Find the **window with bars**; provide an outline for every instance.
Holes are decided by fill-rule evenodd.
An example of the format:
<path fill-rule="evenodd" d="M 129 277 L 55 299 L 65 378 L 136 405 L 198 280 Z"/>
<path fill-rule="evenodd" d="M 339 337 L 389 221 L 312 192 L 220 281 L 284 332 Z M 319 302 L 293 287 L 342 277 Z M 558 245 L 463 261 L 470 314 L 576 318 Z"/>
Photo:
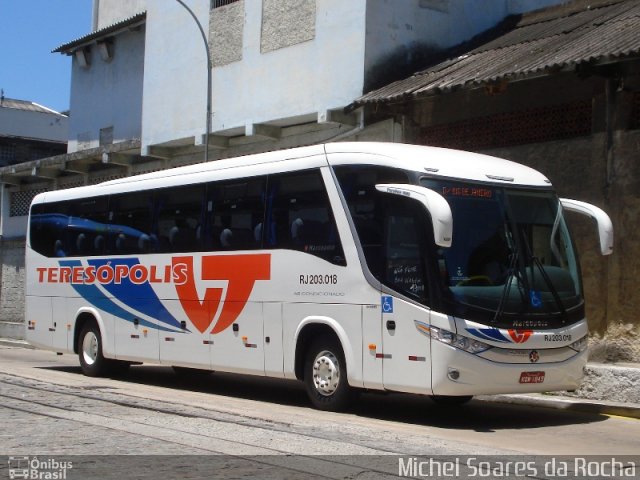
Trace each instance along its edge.
<path fill-rule="evenodd" d="M 28 215 L 30 206 L 33 199 L 36 195 L 45 191 L 47 191 L 43 189 L 36 190 L 20 191 L 11 192 L 10 197 L 10 217 L 24 216 Z"/>
<path fill-rule="evenodd" d="M 225 6 L 236 2 L 240 0 L 211 0 L 210 7 L 210 9 L 213 9 Z"/>

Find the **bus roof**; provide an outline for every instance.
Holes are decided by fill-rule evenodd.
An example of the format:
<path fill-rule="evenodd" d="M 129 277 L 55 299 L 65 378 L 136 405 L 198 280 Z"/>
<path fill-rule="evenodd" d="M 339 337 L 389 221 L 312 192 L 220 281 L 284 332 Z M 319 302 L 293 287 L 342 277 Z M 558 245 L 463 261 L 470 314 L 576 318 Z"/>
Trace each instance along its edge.
<path fill-rule="evenodd" d="M 499 183 L 524 186 L 538 186 L 550 187 L 551 183 L 546 177 L 536 170 L 521 164 L 492 156 L 470 152 L 445 148 L 393 143 L 385 143 L 345 142 L 328 144 L 325 147 L 332 165 L 349 163 L 354 164 L 364 162 L 364 158 L 358 154 L 378 155 L 378 160 L 376 164 L 401 168 L 425 173 L 435 177 L 447 177 L 462 180 Z M 340 158 L 332 159 L 333 155 Z"/>
<path fill-rule="evenodd" d="M 395 143 L 373 142 L 338 142 L 256 154 L 173 168 L 109 181 L 95 185 L 48 192 L 36 196 L 34 203 L 45 201 L 54 201 L 173 186 L 177 184 L 192 184 L 221 179 L 228 179 L 331 165 L 366 164 L 393 167 L 425 173 L 432 177 L 444 177 L 462 180 L 499 183 L 524 186 L 550 187 L 550 181 L 538 171 L 514 162 L 486 155 L 450 149 Z"/>

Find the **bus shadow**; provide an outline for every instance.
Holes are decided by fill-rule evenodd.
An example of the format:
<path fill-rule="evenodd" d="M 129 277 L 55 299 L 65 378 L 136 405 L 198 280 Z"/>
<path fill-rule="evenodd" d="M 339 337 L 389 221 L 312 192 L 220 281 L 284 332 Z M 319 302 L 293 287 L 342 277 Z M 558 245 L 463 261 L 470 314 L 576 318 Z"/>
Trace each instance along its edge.
<path fill-rule="evenodd" d="M 303 384 L 298 381 L 219 372 L 199 372 L 192 375 L 175 373 L 171 367 L 152 365 L 134 365 L 126 371 L 109 377 L 121 382 L 174 389 L 250 400 L 261 401 L 288 406 L 297 406 L 304 407 L 309 405 Z M 48 366 L 40 368 L 82 375 L 80 366 Z"/>
<path fill-rule="evenodd" d="M 451 406 L 440 405 L 422 396 L 403 394 L 365 394 L 361 395 L 361 400 L 354 411 L 357 415 L 372 418 L 395 421 L 417 425 L 482 432 L 492 432 L 502 430 L 514 430 L 596 423 L 608 418 L 603 414 L 574 411 L 570 411 L 523 404 L 505 403 L 475 398 L 465 405 Z"/>
<path fill-rule="evenodd" d="M 502 403 L 478 399 L 473 399 L 467 404 L 456 406 L 447 406 L 436 404 L 427 397 L 409 394 L 368 392 L 361 393 L 347 413 L 366 418 L 443 428 L 487 432 L 550 427 L 593 423 L 603 421 L 607 418 L 604 414 L 562 410 L 522 404 Z M 217 372 L 192 375 L 181 375 L 174 373 L 171 367 L 144 365 L 135 365 L 122 374 L 110 377 L 122 382 L 190 391 L 296 407 L 311 408 L 303 384 L 297 381 Z M 47 366 L 42 368 L 82 375 L 80 368 L 73 366 Z"/>

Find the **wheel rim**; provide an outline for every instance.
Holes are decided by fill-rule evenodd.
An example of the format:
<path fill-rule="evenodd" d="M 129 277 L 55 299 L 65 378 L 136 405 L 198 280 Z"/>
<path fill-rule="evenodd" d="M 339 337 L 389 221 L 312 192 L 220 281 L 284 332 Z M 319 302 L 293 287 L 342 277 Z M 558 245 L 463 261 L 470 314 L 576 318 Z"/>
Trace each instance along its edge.
<path fill-rule="evenodd" d="M 338 359 L 331 351 L 321 351 L 316 357 L 313 364 L 313 382 L 317 392 L 324 396 L 329 396 L 336 392 L 340 379 L 340 371 Z"/>
<path fill-rule="evenodd" d="M 88 332 L 84 337 L 82 347 L 83 356 L 84 360 L 87 365 L 92 365 L 96 362 L 98 355 L 98 341 L 97 337 L 94 332 Z"/>

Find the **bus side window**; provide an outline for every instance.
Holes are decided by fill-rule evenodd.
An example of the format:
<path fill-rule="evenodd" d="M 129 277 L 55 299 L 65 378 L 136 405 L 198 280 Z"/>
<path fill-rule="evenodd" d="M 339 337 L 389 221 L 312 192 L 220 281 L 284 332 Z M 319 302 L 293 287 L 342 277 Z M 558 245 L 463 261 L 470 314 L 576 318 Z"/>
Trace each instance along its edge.
<path fill-rule="evenodd" d="M 69 221 L 67 202 L 54 202 L 56 203 L 40 204 L 32 206 L 30 221 L 30 240 L 31 248 L 42 255 L 49 257 L 63 257 L 67 256 L 67 228 Z"/>
<path fill-rule="evenodd" d="M 156 233 L 150 240 L 150 247 L 160 252 L 177 252 L 200 251 L 203 245 L 202 230 L 204 215 L 205 190 L 203 185 L 190 185 L 186 186 L 159 190 L 156 195 L 157 216 Z"/>
<path fill-rule="evenodd" d="M 267 221 L 266 244 L 267 248 L 287 248 L 305 252 L 321 258 L 337 265 L 346 265 L 342 247 L 327 193 L 320 172 L 316 170 L 269 176 L 269 190 L 267 198 Z"/>
<path fill-rule="evenodd" d="M 264 202 L 266 183 L 266 177 L 250 177 L 252 178 L 210 183 L 207 188 L 207 220 L 204 233 L 207 248 L 214 251 L 254 250 L 262 248 L 262 227 L 264 219 Z"/>
<path fill-rule="evenodd" d="M 395 168 L 366 165 L 343 165 L 334 168 L 341 189 L 345 198 L 356 229 L 367 265 L 374 277 L 381 281 L 385 277 L 384 226 L 382 219 L 382 209 L 386 201 L 386 197 L 380 195 L 375 189 L 375 185 L 381 183 L 409 183 L 408 174 L 402 170 Z"/>
<path fill-rule="evenodd" d="M 110 215 L 107 246 L 109 252 L 116 255 L 123 255 L 144 253 L 149 244 L 153 243 L 155 235 L 151 232 L 152 218 L 153 192 L 129 193 L 110 196 Z"/>
<path fill-rule="evenodd" d="M 107 196 L 88 198 L 73 202 L 69 209 L 69 221 L 67 250 L 69 255 L 80 256 L 85 256 L 100 255 L 104 254 L 105 245 L 104 238 L 107 232 L 109 200 Z"/>

